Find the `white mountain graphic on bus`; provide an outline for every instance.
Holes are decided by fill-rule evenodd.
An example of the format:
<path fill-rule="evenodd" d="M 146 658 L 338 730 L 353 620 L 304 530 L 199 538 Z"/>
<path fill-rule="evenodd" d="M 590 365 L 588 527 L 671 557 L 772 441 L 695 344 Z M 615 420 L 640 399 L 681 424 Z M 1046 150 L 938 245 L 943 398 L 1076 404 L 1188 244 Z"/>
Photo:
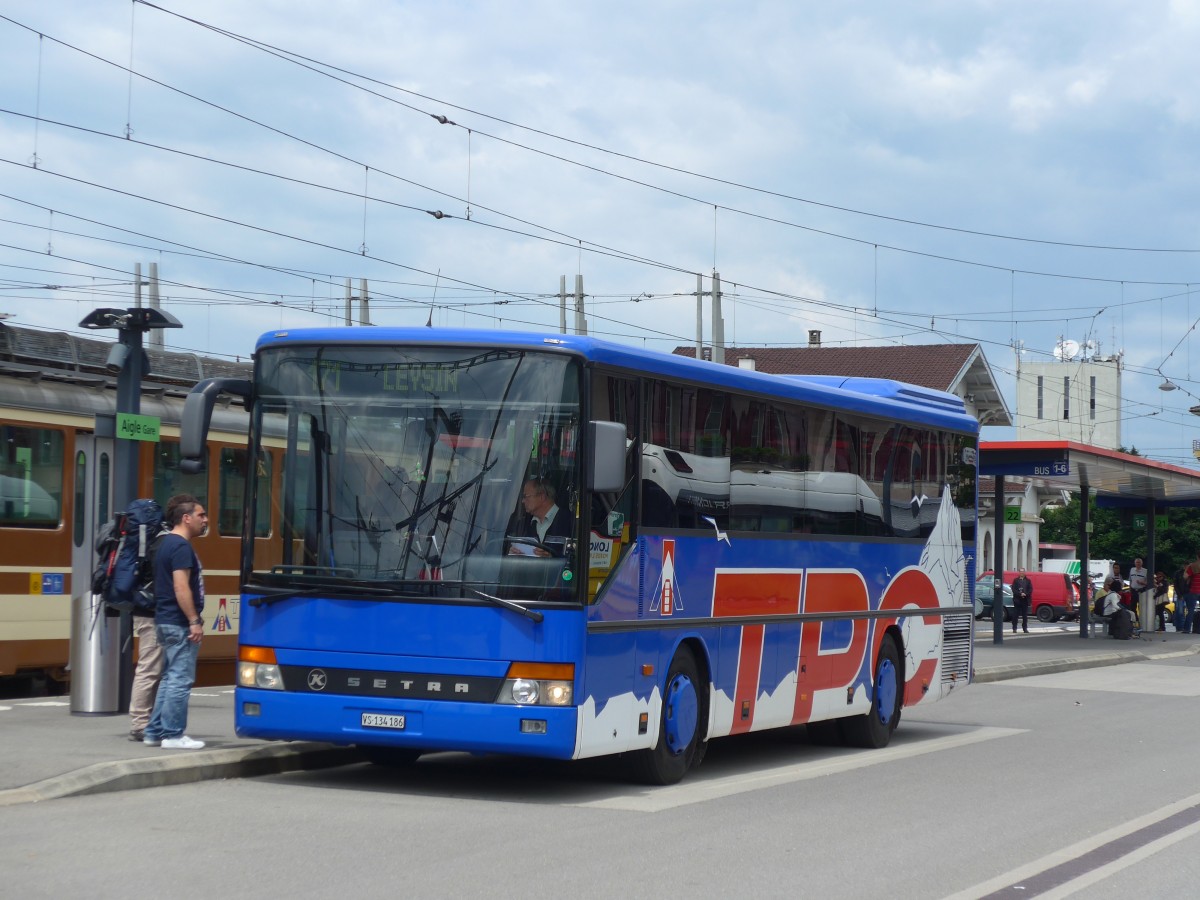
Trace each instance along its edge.
<path fill-rule="evenodd" d="M 675 612 L 682 612 L 684 607 L 675 574 L 674 558 L 675 554 L 675 541 L 671 539 L 664 539 L 662 543 L 662 552 L 663 556 L 661 574 L 649 608 L 649 612 L 660 612 L 663 617 L 671 616 Z"/>

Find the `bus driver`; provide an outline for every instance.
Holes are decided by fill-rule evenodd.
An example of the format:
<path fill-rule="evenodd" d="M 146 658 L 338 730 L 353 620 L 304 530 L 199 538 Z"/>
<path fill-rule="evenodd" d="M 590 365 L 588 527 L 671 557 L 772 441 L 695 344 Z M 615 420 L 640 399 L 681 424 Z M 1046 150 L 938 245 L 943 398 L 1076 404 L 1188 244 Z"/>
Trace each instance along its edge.
<path fill-rule="evenodd" d="M 543 479 L 534 478 L 526 481 L 520 497 L 523 513 L 515 516 L 513 524 L 509 531 L 509 538 L 523 538 L 536 540 L 536 544 L 519 541 L 511 542 L 507 552 L 511 555 L 532 555 L 540 557 L 561 556 L 565 541 L 573 536 L 574 527 L 571 514 L 556 506 L 556 491 L 552 483 Z M 546 545 L 549 538 L 554 549 Z"/>

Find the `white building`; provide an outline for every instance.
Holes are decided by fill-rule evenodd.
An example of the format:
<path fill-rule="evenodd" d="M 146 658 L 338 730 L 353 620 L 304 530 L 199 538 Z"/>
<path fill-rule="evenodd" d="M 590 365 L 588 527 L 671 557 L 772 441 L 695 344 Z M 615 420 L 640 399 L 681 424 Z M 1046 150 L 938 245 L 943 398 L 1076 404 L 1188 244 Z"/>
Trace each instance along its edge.
<path fill-rule="evenodd" d="M 1099 356 L 1091 342 L 1082 346 L 1075 341 L 1060 341 L 1055 348 L 1055 359 L 1048 362 L 1029 362 L 1017 357 L 1016 440 L 1024 441 L 1066 440 L 1114 450 L 1122 447 L 1121 432 L 1122 401 L 1121 396 L 1121 354 L 1105 357 Z"/>

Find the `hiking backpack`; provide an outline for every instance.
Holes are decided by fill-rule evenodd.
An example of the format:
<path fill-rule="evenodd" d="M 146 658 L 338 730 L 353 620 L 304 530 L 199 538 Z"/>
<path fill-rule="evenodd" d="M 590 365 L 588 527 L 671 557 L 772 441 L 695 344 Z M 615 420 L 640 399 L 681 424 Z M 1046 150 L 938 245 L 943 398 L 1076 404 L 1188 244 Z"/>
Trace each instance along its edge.
<path fill-rule="evenodd" d="M 101 528 L 96 540 L 97 564 L 92 580 L 92 592 L 101 596 L 109 609 L 118 612 L 130 611 L 142 614 L 153 614 L 155 607 L 153 584 L 154 579 L 153 564 L 154 555 L 163 534 L 163 512 L 154 499 L 138 499 L 131 502 L 125 512 L 119 513 Z"/>

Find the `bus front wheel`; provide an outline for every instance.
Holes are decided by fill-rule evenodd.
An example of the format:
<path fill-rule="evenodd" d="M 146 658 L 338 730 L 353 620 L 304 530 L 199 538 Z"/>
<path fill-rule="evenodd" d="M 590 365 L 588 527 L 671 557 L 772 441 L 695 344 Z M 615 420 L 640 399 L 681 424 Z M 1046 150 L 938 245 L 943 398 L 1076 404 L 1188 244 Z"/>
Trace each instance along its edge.
<path fill-rule="evenodd" d="M 696 662 L 690 649 L 681 645 L 672 660 L 665 683 L 661 706 L 658 738 L 654 747 L 637 752 L 634 758 L 634 771 L 639 780 L 649 784 L 666 785 L 677 783 L 692 766 L 698 763 L 703 753 L 702 722 L 703 702 L 702 687 Z"/>
<path fill-rule="evenodd" d="M 889 635 L 883 639 L 875 669 L 874 687 L 871 708 L 867 714 L 842 719 L 842 731 L 846 743 L 851 746 L 873 749 L 886 747 L 900 719 L 903 684 L 898 652 L 893 637 Z"/>

